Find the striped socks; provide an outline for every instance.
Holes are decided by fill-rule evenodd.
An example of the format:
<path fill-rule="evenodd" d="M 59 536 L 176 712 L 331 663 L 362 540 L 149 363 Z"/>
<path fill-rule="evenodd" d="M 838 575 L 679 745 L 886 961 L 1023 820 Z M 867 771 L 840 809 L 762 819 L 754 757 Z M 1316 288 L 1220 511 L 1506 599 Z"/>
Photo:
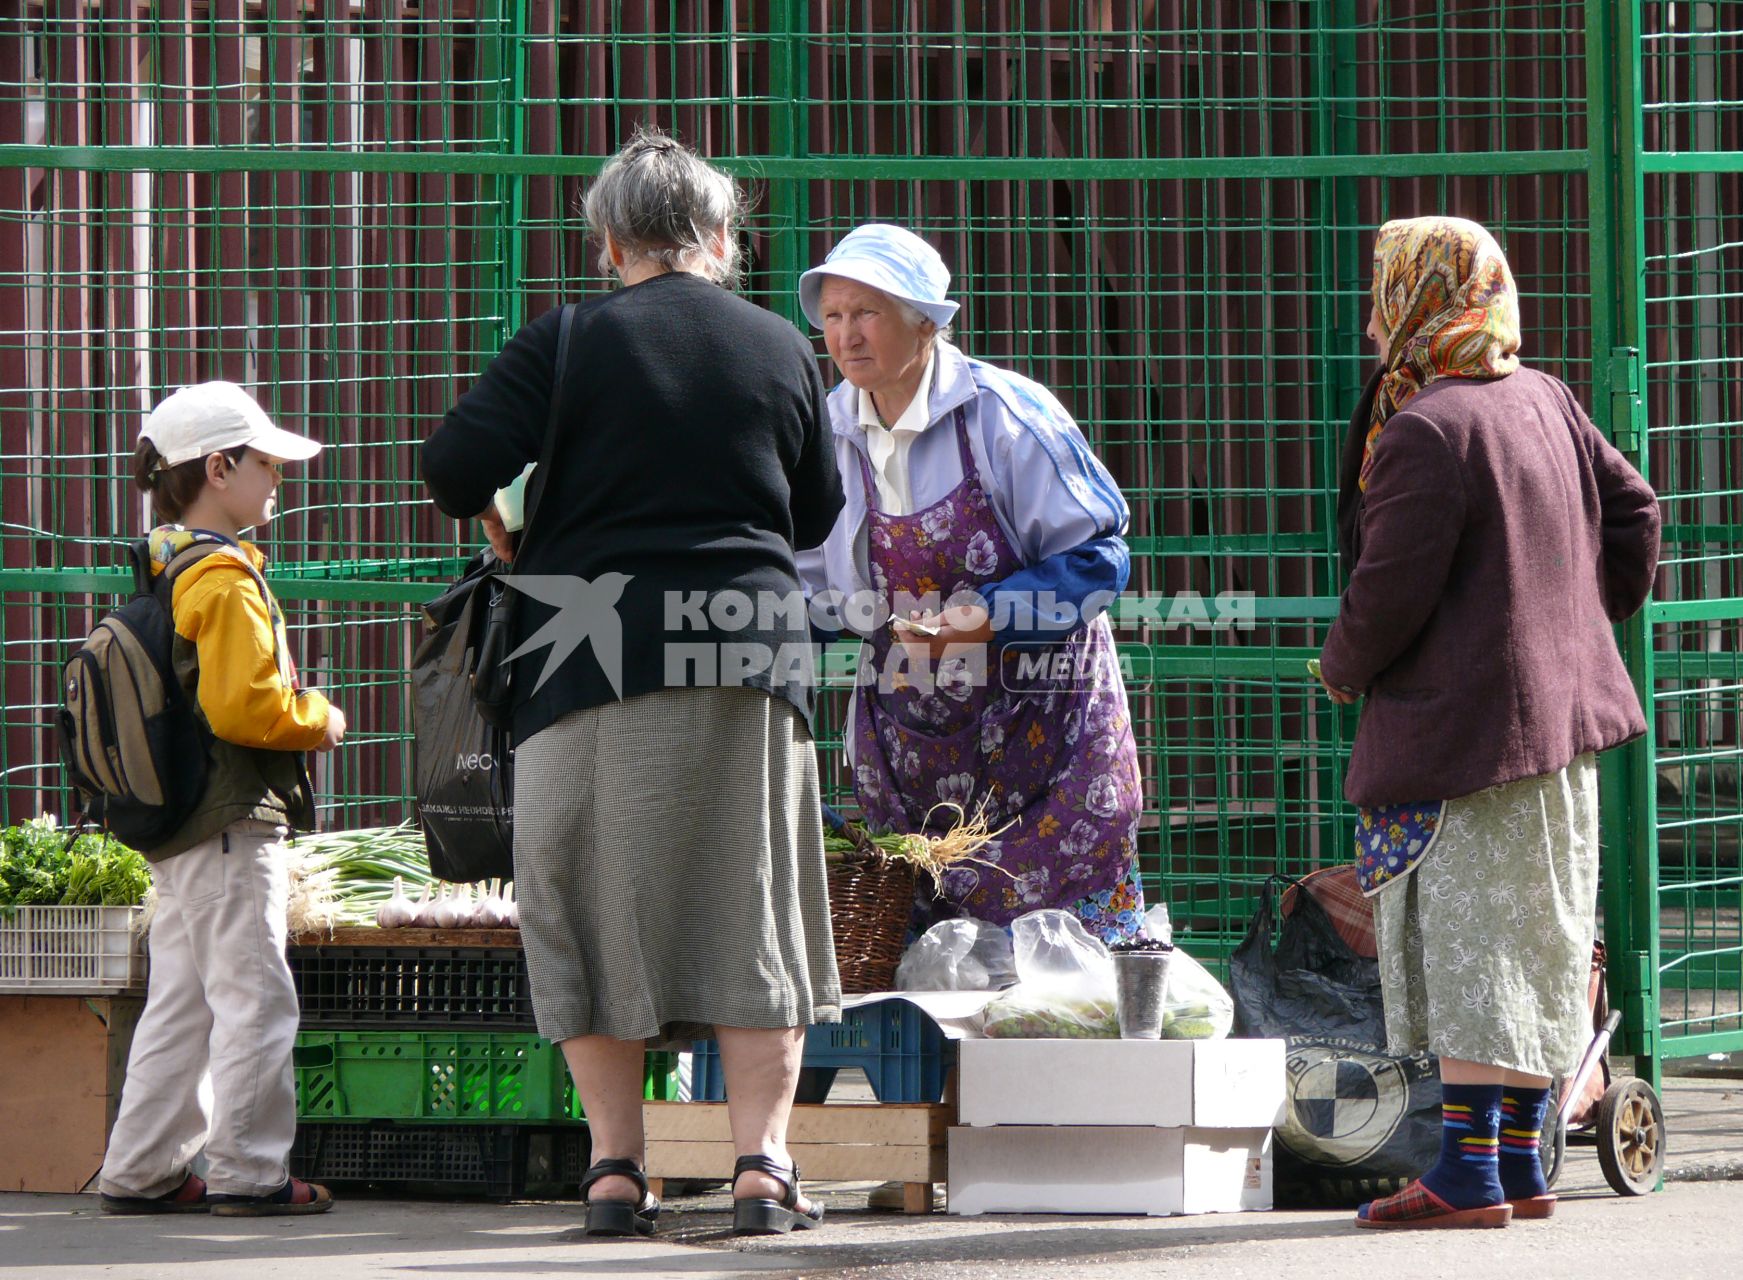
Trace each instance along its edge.
<path fill-rule="evenodd" d="M 1443 1144 L 1439 1161 L 1419 1179 L 1426 1188 L 1456 1210 L 1499 1204 L 1504 1198 L 1497 1164 L 1503 1087 L 1499 1085 L 1442 1085 Z"/>
<path fill-rule="evenodd" d="M 1541 1131 L 1547 1110 L 1549 1089 L 1522 1089 L 1508 1086 L 1503 1089 L 1501 1101 L 1501 1126 L 1499 1136 L 1499 1175 L 1505 1196 L 1510 1200 L 1527 1199 L 1548 1194 L 1539 1155 Z"/>

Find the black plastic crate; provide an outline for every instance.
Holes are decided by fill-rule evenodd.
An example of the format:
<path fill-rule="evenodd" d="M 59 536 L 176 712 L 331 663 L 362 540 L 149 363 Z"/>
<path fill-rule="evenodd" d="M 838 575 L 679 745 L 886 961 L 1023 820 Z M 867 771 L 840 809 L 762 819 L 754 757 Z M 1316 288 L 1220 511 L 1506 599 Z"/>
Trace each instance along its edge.
<path fill-rule="evenodd" d="M 524 952 L 518 948 L 441 947 L 292 946 L 287 954 L 301 1005 L 301 1023 L 306 1028 L 365 1029 L 401 1029 L 445 1027 L 535 1029 L 535 1022 Z"/>
<path fill-rule="evenodd" d="M 299 1124 L 288 1162 L 293 1177 L 334 1185 L 367 1186 L 396 1192 L 448 1196 L 478 1196 L 500 1200 L 575 1197 L 588 1162 L 591 1147 L 586 1126 L 548 1127 L 521 1125 L 436 1125 L 375 1121 L 371 1122 Z"/>

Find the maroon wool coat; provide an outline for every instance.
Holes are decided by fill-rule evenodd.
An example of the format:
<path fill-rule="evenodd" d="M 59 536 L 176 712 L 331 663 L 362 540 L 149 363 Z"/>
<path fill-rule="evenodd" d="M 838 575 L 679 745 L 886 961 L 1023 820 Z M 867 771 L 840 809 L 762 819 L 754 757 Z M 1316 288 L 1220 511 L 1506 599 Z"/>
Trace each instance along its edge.
<path fill-rule="evenodd" d="M 1328 683 L 1367 694 L 1344 785 L 1349 801 L 1367 807 L 1456 798 L 1499 784 L 1554 772 L 1582 754 L 1616 746 L 1645 732 L 1641 703 L 1618 651 L 1611 626 L 1640 609 L 1655 576 L 1661 521 L 1656 496 L 1638 472 L 1592 425 L 1565 384 L 1525 367 L 1494 382 L 1446 379 L 1433 382 L 1390 419 L 1376 443 L 1369 483 L 1351 522 L 1354 569 L 1320 659 Z"/>

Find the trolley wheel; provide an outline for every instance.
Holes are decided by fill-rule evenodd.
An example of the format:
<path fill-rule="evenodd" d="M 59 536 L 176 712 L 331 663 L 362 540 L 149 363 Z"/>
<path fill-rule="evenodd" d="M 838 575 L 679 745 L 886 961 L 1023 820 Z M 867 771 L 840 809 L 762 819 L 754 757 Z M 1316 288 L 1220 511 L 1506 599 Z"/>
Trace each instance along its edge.
<path fill-rule="evenodd" d="M 1561 1173 L 1565 1159 L 1568 1137 L 1568 1129 L 1562 1114 L 1559 1096 L 1561 1080 L 1553 1082 L 1549 1098 L 1549 1106 L 1544 1118 L 1539 1153 L 1540 1166 L 1545 1183 L 1549 1189 L 1554 1187 Z"/>
<path fill-rule="evenodd" d="M 1663 1113 L 1659 1097 L 1649 1084 L 1637 1078 L 1622 1078 L 1613 1083 L 1600 1100 L 1596 1119 L 1597 1153 L 1606 1181 L 1619 1195 L 1638 1196 L 1651 1192 L 1661 1180 L 1665 1159 L 1665 1137 Z"/>

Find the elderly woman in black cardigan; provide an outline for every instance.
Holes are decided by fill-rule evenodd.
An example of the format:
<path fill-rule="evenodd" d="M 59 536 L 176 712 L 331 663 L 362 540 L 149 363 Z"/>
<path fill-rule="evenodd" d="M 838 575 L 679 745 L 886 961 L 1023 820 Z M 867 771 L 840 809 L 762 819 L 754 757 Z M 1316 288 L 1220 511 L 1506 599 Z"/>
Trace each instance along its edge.
<path fill-rule="evenodd" d="M 825 888 L 818 772 L 810 726 L 809 632 L 801 614 L 762 605 L 800 599 L 794 554 L 826 537 L 844 500 L 830 449 L 823 389 L 812 348 L 791 325 L 722 288 L 736 278 L 738 193 L 730 178 L 669 137 L 648 131 L 626 143 L 587 192 L 585 214 L 621 287 L 576 306 L 565 364 L 559 310 L 527 324 L 453 407 L 423 449 L 424 476 L 439 507 L 458 518 L 479 517 L 529 595 L 516 637 L 532 650 L 515 713 L 515 869 L 538 1030 L 563 1049 L 589 1120 L 594 1163 L 582 1180 L 590 1235 L 651 1234 L 660 1208 L 645 1179 L 641 1095 L 644 1048 L 718 1037 L 735 1149 L 735 1230 L 757 1235 L 817 1226 L 823 1210 L 803 1196 L 785 1137 L 808 1024 L 839 1021 L 840 997 Z M 530 516 L 524 544 L 511 548 L 493 494 L 540 457 L 549 421 L 548 492 Z M 731 612 L 755 600 L 754 619 Z"/>
<path fill-rule="evenodd" d="M 1358 411 L 1344 455 L 1340 534 L 1350 581 L 1321 656 L 1321 677 L 1334 701 L 1366 700 L 1344 788 L 1359 809 L 1357 868 L 1374 909 L 1391 1050 L 1432 1050 L 1442 1061 L 1444 1139 L 1440 1161 L 1399 1194 L 1361 1206 L 1357 1223 L 1371 1227 L 1492 1226 L 1552 1212 L 1536 1151 L 1552 1075 L 1572 1069 L 1591 1032 L 1585 997 L 1594 932 L 1598 859 L 1597 753 L 1644 733 L 1642 708 L 1611 631 L 1644 604 L 1656 568 L 1660 519 L 1653 490 L 1592 425 L 1564 383 L 1519 363 L 1518 303 L 1510 270 L 1495 240 L 1477 224 L 1439 216 L 1386 223 L 1377 237 L 1370 327 L 1382 361 Z"/>

